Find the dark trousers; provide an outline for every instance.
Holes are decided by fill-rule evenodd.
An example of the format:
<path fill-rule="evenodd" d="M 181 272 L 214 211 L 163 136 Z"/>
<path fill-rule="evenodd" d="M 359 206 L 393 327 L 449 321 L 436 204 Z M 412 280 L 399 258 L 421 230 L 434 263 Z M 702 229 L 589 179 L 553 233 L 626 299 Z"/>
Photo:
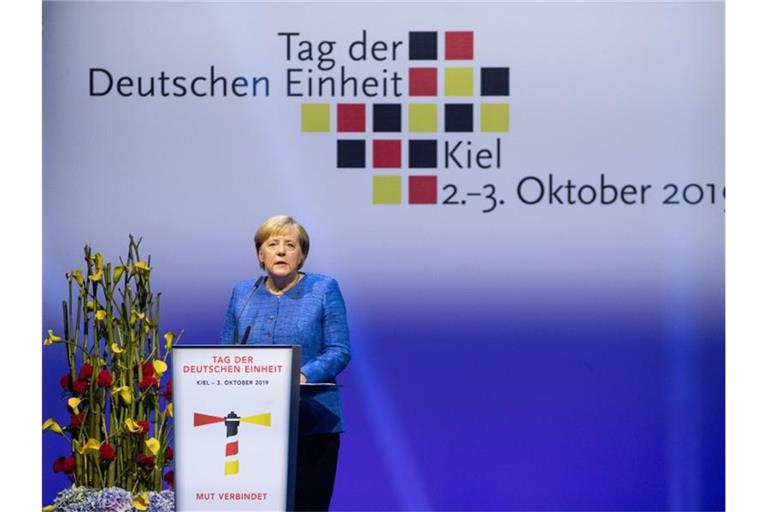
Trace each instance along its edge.
<path fill-rule="evenodd" d="M 335 479 L 340 439 L 340 434 L 322 434 L 299 436 L 296 475 L 295 504 L 295 511 L 327 511 L 330 505 Z"/>

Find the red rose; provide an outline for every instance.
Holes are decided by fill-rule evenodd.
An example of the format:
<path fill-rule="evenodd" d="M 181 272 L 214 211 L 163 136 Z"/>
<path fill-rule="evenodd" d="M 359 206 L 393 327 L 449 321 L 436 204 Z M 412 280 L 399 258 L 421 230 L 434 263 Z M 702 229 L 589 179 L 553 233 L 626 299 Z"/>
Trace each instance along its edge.
<path fill-rule="evenodd" d="M 63 471 L 63 466 L 65 461 L 65 457 L 61 456 L 61 457 L 56 458 L 53 463 L 53 469 L 54 473 L 59 473 Z"/>
<path fill-rule="evenodd" d="M 143 391 L 154 386 L 157 387 L 159 383 L 157 379 L 154 375 L 145 375 L 139 384 L 139 388 Z"/>
<path fill-rule="evenodd" d="M 150 471 L 154 468 L 155 464 L 155 457 L 152 455 L 147 455 L 143 453 L 138 453 L 137 459 L 139 466 L 146 471 Z"/>
<path fill-rule="evenodd" d="M 171 447 L 167 447 L 164 452 L 164 457 L 166 461 L 170 461 L 173 459 L 174 453 L 173 448 Z"/>
<path fill-rule="evenodd" d="M 172 400 L 172 379 L 166 383 L 165 388 L 162 394 L 162 395 L 165 399 L 169 401 Z"/>
<path fill-rule="evenodd" d="M 142 366 L 142 372 L 143 376 L 154 376 L 154 367 L 152 363 L 150 362 L 145 362 Z"/>
<path fill-rule="evenodd" d="M 71 474 L 75 472 L 76 466 L 76 461 L 74 455 L 69 457 L 65 458 L 62 464 L 62 471 L 66 474 Z"/>
<path fill-rule="evenodd" d="M 113 377 L 110 371 L 106 369 L 100 371 L 97 377 L 97 384 L 99 387 L 106 388 L 111 387 L 113 382 Z"/>
<path fill-rule="evenodd" d="M 63 472 L 69 474 L 74 472 L 76 467 L 76 462 L 74 456 L 66 457 L 61 456 L 55 459 L 53 465 L 53 471 L 56 473 Z"/>
<path fill-rule="evenodd" d="M 70 374 L 65 374 L 65 375 L 61 377 L 60 382 L 61 386 L 66 390 L 70 390 L 72 389 L 72 385 L 71 378 Z"/>
<path fill-rule="evenodd" d="M 149 424 L 147 420 L 139 420 L 135 423 L 142 429 L 136 434 L 143 435 L 148 434 L 149 430 Z"/>
<path fill-rule="evenodd" d="M 99 459 L 101 463 L 109 462 L 113 461 L 116 457 L 116 451 L 114 447 L 107 443 L 103 443 L 99 449 L 100 453 Z"/>
<path fill-rule="evenodd" d="M 85 363 L 82 367 L 79 372 L 78 376 L 78 380 L 87 380 L 92 376 L 93 372 L 93 366 L 89 364 Z"/>
<path fill-rule="evenodd" d="M 77 379 L 72 385 L 72 389 L 73 393 L 82 395 L 86 392 L 88 384 L 85 380 Z"/>
<path fill-rule="evenodd" d="M 167 483 L 170 488 L 174 488 L 174 472 L 175 471 L 171 470 L 165 473 L 163 480 Z"/>
<path fill-rule="evenodd" d="M 80 428 L 85 418 L 85 412 L 80 413 L 76 415 L 71 413 L 69 429 L 75 429 Z"/>

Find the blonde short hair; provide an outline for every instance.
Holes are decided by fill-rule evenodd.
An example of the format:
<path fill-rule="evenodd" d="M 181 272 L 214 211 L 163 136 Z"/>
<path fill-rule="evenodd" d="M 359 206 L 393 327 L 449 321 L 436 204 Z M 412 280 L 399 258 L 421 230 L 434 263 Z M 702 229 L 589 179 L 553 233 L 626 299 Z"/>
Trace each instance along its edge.
<path fill-rule="evenodd" d="M 271 236 L 281 234 L 294 229 L 298 235 L 299 245 L 302 251 L 303 258 L 298 268 L 300 269 L 306 260 L 310 249 L 310 240 L 307 232 L 303 226 L 292 217 L 287 215 L 277 215 L 269 218 L 259 226 L 254 236 L 254 241 L 257 253 L 258 253 L 262 244 L 268 240 Z M 260 268 L 265 269 L 264 264 L 260 261 Z"/>

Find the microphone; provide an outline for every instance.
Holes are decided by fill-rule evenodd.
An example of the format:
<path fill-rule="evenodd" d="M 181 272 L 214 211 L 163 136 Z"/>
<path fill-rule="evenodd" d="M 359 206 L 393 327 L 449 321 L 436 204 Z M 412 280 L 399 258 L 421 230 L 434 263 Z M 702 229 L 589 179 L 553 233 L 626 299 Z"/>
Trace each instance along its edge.
<path fill-rule="evenodd" d="M 240 317 L 243 313 L 245 308 L 249 303 L 254 293 L 266 278 L 262 276 L 257 279 L 257 280 L 251 290 L 245 302 L 238 313 L 235 317 L 234 331 L 232 344 L 246 344 L 248 338 L 252 327 L 249 325 L 246 329 L 242 340 L 239 339 L 239 330 L 238 326 Z"/>

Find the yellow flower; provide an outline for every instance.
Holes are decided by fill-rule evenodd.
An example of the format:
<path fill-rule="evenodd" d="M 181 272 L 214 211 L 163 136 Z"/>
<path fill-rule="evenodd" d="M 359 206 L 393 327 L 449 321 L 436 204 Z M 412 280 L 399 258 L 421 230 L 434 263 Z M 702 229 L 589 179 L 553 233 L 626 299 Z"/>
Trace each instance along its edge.
<path fill-rule="evenodd" d="M 79 411 L 78 407 L 82 400 L 76 397 L 71 397 L 73 398 L 68 399 L 67 403 L 69 407 L 73 410 L 73 414 L 78 415 Z"/>
<path fill-rule="evenodd" d="M 154 360 L 152 364 L 154 368 L 154 370 L 158 377 L 162 376 L 167 370 L 168 369 L 167 365 L 164 361 L 160 360 Z"/>
<path fill-rule="evenodd" d="M 139 260 L 141 261 L 137 261 L 134 265 L 134 271 L 145 276 L 148 276 L 151 270 L 149 266 L 146 262 Z"/>
<path fill-rule="evenodd" d="M 130 316 L 130 324 L 131 326 L 135 325 L 135 324 L 138 318 L 139 319 L 144 320 L 146 317 L 145 313 L 137 312 L 135 309 L 131 309 Z"/>
<path fill-rule="evenodd" d="M 42 512 L 54 512 L 55 510 L 55 506 L 53 505 L 49 505 L 42 508 Z"/>
<path fill-rule="evenodd" d="M 88 310 L 94 310 L 96 306 L 95 307 L 95 303 L 96 302 L 88 300 L 85 305 L 87 311 Z"/>
<path fill-rule="evenodd" d="M 49 418 L 43 423 L 42 428 L 43 431 L 50 430 L 59 434 L 64 435 L 63 431 L 59 424 L 52 418 Z"/>
<path fill-rule="evenodd" d="M 147 448 L 151 451 L 153 455 L 157 455 L 160 449 L 160 443 L 156 438 L 152 437 L 145 441 Z"/>
<path fill-rule="evenodd" d="M 82 287 L 84 283 L 82 272 L 80 269 L 77 269 L 73 271 L 66 277 L 71 277 L 75 279 L 78 284 L 78 285 Z"/>
<path fill-rule="evenodd" d="M 133 433 L 137 433 L 141 431 L 142 427 L 137 424 L 132 418 L 127 418 L 125 421 L 126 428 L 127 428 L 129 432 Z"/>
<path fill-rule="evenodd" d="M 94 315 L 96 320 L 99 321 L 103 321 L 107 316 L 107 314 L 105 310 L 98 310 Z"/>
<path fill-rule="evenodd" d="M 174 339 L 174 335 L 172 332 L 168 332 L 164 334 L 165 344 L 166 351 L 169 351 L 171 349 L 172 343 Z"/>
<path fill-rule="evenodd" d="M 120 397 L 126 405 L 132 404 L 133 398 L 133 393 L 132 389 L 128 386 L 122 386 L 112 390 L 112 395 L 114 396 L 119 394 Z"/>
<path fill-rule="evenodd" d="M 123 265 L 119 265 L 117 266 L 116 266 L 113 272 L 113 282 L 117 282 L 124 272 L 125 270 L 125 266 Z"/>
<path fill-rule="evenodd" d="M 147 510 L 149 507 L 149 496 L 147 491 L 133 497 L 132 504 L 135 509 L 140 510 Z"/>
<path fill-rule="evenodd" d="M 59 343 L 63 341 L 61 337 L 56 336 L 53 334 L 53 330 L 49 329 L 48 332 L 48 336 L 43 340 L 43 344 L 46 345 L 50 345 L 54 343 Z"/>
<path fill-rule="evenodd" d="M 111 345 L 111 349 L 114 354 L 120 354 L 125 351 L 121 348 L 120 347 L 117 342 L 113 342 Z"/>
<path fill-rule="evenodd" d="M 169 402 L 166 406 L 165 413 L 167 416 L 172 417 L 173 417 L 173 404 Z"/>
<path fill-rule="evenodd" d="M 100 270 L 96 273 L 88 276 L 88 279 L 93 282 L 97 282 L 101 280 L 103 276 L 103 272 L 104 271 Z"/>
<path fill-rule="evenodd" d="M 89 438 L 88 441 L 81 447 L 75 449 L 82 455 L 89 451 L 92 452 L 98 452 L 101 445 L 100 442 L 93 438 Z"/>
<path fill-rule="evenodd" d="M 102 271 L 103 267 L 103 260 L 104 262 L 103 255 L 100 253 L 95 253 L 92 259 L 94 261 L 96 269 L 98 272 Z"/>

